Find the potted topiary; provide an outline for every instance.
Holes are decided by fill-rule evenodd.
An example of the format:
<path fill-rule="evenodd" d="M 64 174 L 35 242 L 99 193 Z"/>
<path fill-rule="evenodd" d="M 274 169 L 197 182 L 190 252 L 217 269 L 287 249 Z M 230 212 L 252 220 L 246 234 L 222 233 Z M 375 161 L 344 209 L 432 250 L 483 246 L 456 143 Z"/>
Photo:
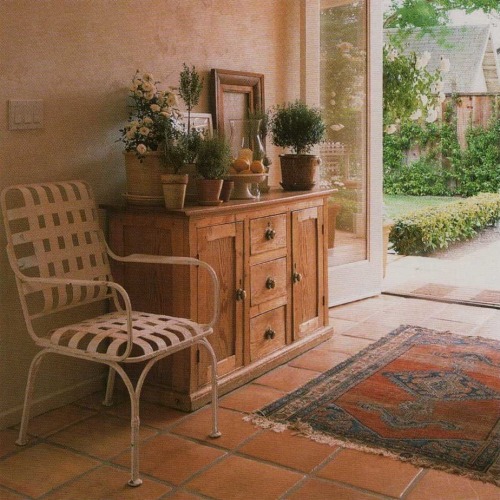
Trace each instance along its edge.
<path fill-rule="evenodd" d="M 310 107 L 297 99 L 295 102 L 278 105 L 270 111 L 269 129 L 272 141 L 276 146 L 291 149 L 292 154 L 280 154 L 282 180 L 281 184 L 284 190 L 310 190 L 314 185 L 317 166 L 322 162 L 317 155 L 308 154 L 314 145 L 318 144 L 323 138 L 325 130 L 325 124 L 318 109 Z"/>
<path fill-rule="evenodd" d="M 214 133 L 213 137 L 208 137 L 201 141 L 198 151 L 196 162 L 196 168 L 198 173 L 201 178 L 197 179 L 198 201 L 201 205 L 217 205 L 223 201 L 219 199 L 224 178 L 228 173 L 232 160 L 231 148 L 224 136 Z"/>

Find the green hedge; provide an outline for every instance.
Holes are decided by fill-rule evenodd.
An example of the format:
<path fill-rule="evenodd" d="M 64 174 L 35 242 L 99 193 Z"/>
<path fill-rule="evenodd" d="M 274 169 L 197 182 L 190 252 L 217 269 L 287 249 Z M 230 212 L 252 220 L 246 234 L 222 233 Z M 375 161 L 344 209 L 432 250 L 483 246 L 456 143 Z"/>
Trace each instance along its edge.
<path fill-rule="evenodd" d="M 397 253 L 407 255 L 425 255 L 435 250 L 447 248 L 451 242 L 472 238 L 481 229 L 493 224 L 500 219 L 500 194 L 492 193 L 484 193 L 469 198 L 436 207 L 432 207 L 412 212 L 394 221 L 394 225 L 390 232 L 389 239 Z"/>

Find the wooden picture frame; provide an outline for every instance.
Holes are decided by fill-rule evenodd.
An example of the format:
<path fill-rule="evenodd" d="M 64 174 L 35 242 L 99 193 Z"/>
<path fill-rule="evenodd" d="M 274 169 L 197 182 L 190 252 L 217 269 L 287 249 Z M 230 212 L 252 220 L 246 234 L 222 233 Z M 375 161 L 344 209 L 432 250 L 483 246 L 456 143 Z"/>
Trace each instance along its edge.
<path fill-rule="evenodd" d="M 213 122 L 211 113 L 197 113 L 191 112 L 191 128 L 196 130 L 209 137 L 213 137 Z M 184 123 L 187 125 L 187 119 L 188 113 L 184 111 L 182 115 Z"/>
<path fill-rule="evenodd" d="M 261 112 L 265 111 L 264 92 L 264 75 L 257 73 L 233 71 L 234 70 L 212 69 L 211 74 L 212 85 L 211 90 L 212 110 L 214 118 L 214 124 L 216 129 L 227 137 L 229 137 L 229 119 L 243 119 L 248 117 L 248 113 Z"/>

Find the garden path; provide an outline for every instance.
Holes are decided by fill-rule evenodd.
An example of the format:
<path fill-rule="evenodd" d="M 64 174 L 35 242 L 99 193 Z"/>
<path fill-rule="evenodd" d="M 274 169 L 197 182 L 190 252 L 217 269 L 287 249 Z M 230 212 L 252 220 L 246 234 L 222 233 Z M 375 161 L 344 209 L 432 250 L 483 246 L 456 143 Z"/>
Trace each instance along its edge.
<path fill-rule="evenodd" d="M 469 241 L 457 243 L 448 249 L 434 253 L 427 257 L 389 255 L 386 275 L 383 285 L 383 292 L 407 296 L 419 296 L 449 301 L 478 302 L 488 304 L 497 304 L 500 308 L 500 225 L 482 231 L 477 237 Z"/>

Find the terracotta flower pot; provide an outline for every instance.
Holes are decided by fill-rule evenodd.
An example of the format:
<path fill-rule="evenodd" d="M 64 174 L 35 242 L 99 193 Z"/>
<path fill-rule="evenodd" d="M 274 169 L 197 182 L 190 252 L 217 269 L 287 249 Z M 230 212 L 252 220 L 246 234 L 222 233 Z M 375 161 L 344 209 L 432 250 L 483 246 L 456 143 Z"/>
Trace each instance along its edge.
<path fill-rule="evenodd" d="M 224 202 L 228 202 L 230 199 L 232 192 L 234 188 L 234 181 L 226 179 L 224 179 L 220 195 L 220 199 Z"/>
<path fill-rule="evenodd" d="M 282 180 L 281 185 L 284 190 L 291 191 L 311 190 L 314 187 L 317 168 L 321 163 L 321 159 L 315 155 L 297 155 L 287 154 L 285 155 L 280 155 Z"/>
<path fill-rule="evenodd" d="M 197 180 L 198 202 L 201 205 L 217 205 L 221 203 L 220 197 L 223 181 L 222 179 L 206 179 L 202 178 Z"/>
<path fill-rule="evenodd" d="M 188 182 L 188 174 L 162 174 L 161 179 L 163 192 L 165 207 L 168 209 L 183 209 L 186 195 L 186 190 Z"/>
<path fill-rule="evenodd" d="M 147 152 L 142 161 L 132 152 L 124 152 L 125 161 L 127 189 L 127 195 L 133 197 L 156 199 L 160 205 L 163 199 L 163 194 L 161 180 L 161 176 L 165 171 L 162 161 L 162 152 Z"/>

